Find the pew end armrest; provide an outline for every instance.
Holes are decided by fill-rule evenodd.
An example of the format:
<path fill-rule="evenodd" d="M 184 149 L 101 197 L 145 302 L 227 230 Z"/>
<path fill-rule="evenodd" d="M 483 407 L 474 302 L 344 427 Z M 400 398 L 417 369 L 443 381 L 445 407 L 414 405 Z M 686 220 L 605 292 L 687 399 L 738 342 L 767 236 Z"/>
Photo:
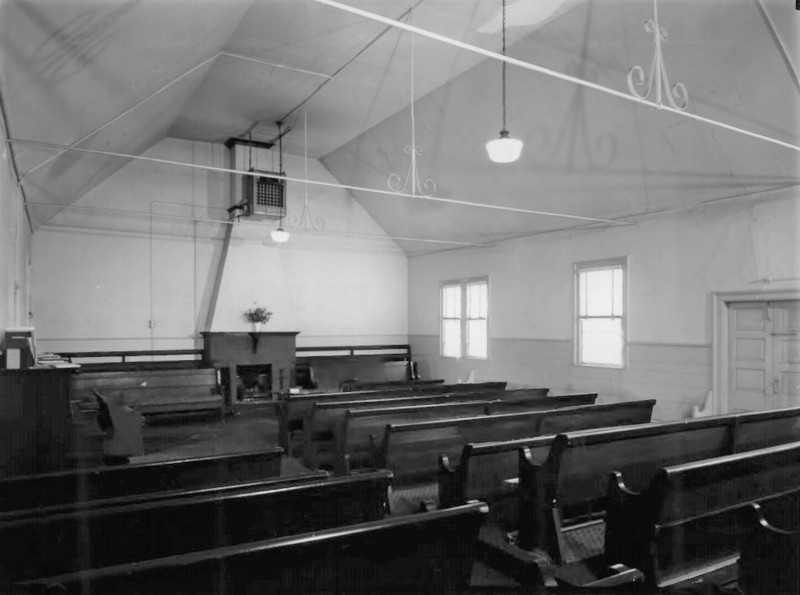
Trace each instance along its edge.
<path fill-rule="evenodd" d="M 644 583 L 645 575 L 641 570 L 619 563 L 609 565 L 602 554 L 588 559 L 575 562 L 562 566 L 555 571 L 555 578 L 559 587 L 571 589 L 590 589 L 619 587 L 636 583 Z"/>

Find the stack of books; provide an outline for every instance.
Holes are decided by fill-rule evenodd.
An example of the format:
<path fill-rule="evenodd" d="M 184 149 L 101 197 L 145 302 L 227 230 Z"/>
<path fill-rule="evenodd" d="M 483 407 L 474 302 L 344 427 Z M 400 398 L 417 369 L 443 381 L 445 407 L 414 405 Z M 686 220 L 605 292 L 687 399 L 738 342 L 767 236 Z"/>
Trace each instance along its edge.
<path fill-rule="evenodd" d="M 37 359 L 37 364 L 42 367 L 63 368 L 80 368 L 81 365 L 70 362 L 69 359 L 58 354 L 50 352 L 46 352 L 39 355 Z"/>

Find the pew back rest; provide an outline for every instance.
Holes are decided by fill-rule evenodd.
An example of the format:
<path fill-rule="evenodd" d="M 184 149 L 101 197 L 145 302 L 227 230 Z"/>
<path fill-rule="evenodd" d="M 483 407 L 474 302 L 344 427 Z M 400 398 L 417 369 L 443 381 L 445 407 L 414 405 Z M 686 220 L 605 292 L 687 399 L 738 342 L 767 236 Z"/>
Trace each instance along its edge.
<path fill-rule="evenodd" d="M 505 435 L 512 439 L 503 441 L 469 440 L 474 444 L 463 452 L 457 473 L 451 481 L 460 481 L 462 488 L 455 487 L 458 502 L 473 498 L 492 499 L 492 494 L 500 494 L 508 490 L 508 481 L 519 476 L 519 449 L 530 448 L 536 462 L 543 464 L 549 456 L 549 450 L 553 435 L 558 432 L 580 428 L 612 427 L 650 422 L 654 400 L 610 404 L 585 406 L 548 411 L 541 418 L 540 424 L 534 431 L 516 439 L 512 432 Z M 535 438 L 544 434 L 546 438 Z"/>
<path fill-rule="evenodd" d="M 19 545 L 0 554 L 3 566 L 19 579 L 58 574 L 92 566 L 107 566 L 150 558 L 166 556 L 382 519 L 388 509 L 388 489 L 392 479 L 391 472 L 379 471 L 346 477 L 277 480 L 270 486 L 231 492 L 115 506 L 0 524 L 0 540 Z"/>
<path fill-rule="evenodd" d="M 444 393 L 433 395 L 395 397 L 389 398 L 315 403 L 304 422 L 303 441 L 302 450 L 292 445 L 292 455 L 301 454 L 305 466 L 314 469 L 322 465 L 328 466 L 336 452 L 336 427 L 343 422 L 343 418 L 347 410 L 375 409 L 394 407 L 403 407 L 442 403 L 449 401 L 450 394 Z M 469 396 L 465 399 L 458 399 L 458 401 L 469 400 Z"/>
<path fill-rule="evenodd" d="M 710 417 L 672 422 L 567 433 L 569 447 L 561 456 L 558 491 L 560 503 L 567 505 L 603 498 L 608 489 L 607 475 L 613 471 L 622 472 L 627 488 L 636 491 L 644 490 L 662 467 L 717 457 L 793 441 L 800 440 L 800 408 Z"/>
<path fill-rule="evenodd" d="M 294 454 L 293 450 L 298 446 L 302 449 L 302 442 L 298 443 L 292 439 L 295 432 L 303 430 L 305 419 L 317 403 L 332 403 L 338 401 L 349 401 L 359 399 L 379 399 L 402 398 L 415 395 L 412 387 L 398 387 L 384 390 L 367 390 L 361 391 L 316 393 L 295 395 L 289 394 L 282 395 L 277 402 L 276 410 L 279 424 L 278 433 L 278 443 L 290 456 Z"/>
<path fill-rule="evenodd" d="M 437 474 L 437 457 L 456 457 L 465 444 L 496 441 L 501 438 L 514 439 L 534 437 L 543 434 L 543 429 L 549 425 L 559 427 L 564 424 L 570 427 L 613 423 L 616 419 L 627 420 L 633 413 L 636 420 L 649 419 L 653 402 L 647 402 L 643 407 L 639 402 L 604 405 L 587 405 L 554 409 L 530 410 L 526 407 L 522 412 L 492 414 L 487 417 L 476 417 L 405 424 L 391 424 L 386 429 L 380 461 L 387 467 L 394 470 L 398 482 L 402 482 L 407 475 L 413 471 L 417 476 L 432 478 Z M 502 454 L 496 451 L 492 453 L 495 460 L 505 458 L 498 466 L 499 472 L 504 473 L 515 467 L 518 444 Z M 546 397 L 554 400 L 559 397 Z"/>
<path fill-rule="evenodd" d="M 660 472 L 648 490 L 653 496 L 656 505 L 654 521 L 660 526 L 706 515 L 710 515 L 789 491 L 800 485 L 800 441 L 742 453 L 667 467 Z"/>
<path fill-rule="evenodd" d="M 587 393 L 552 396 L 531 395 L 522 393 L 512 397 L 507 394 L 515 391 L 507 391 L 502 396 L 498 396 L 499 401 L 490 407 L 490 412 L 504 413 L 529 411 L 535 410 L 540 411 L 569 407 L 588 405 L 593 405 L 598 397 L 597 393 Z"/>
<path fill-rule="evenodd" d="M 770 446 L 781 443 L 791 442 L 800 440 L 800 407 L 754 412 L 720 417 L 735 418 L 731 421 L 735 426 L 735 440 L 733 452 L 742 452 Z"/>
<path fill-rule="evenodd" d="M 652 582 L 659 585 L 670 584 L 717 565 L 731 562 L 736 558 L 738 535 L 741 531 L 739 520 L 742 509 L 754 502 L 783 497 L 796 490 L 800 483 L 800 441 L 762 449 L 662 468 L 646 490 L 637 494 L 622 487 L 611 504 L 606 527 L 606 553 L 624 563 L 630 563 L 643 570 Z"/>
<path fill-rule="evenodd" d="M 70 396 L 72 400 L 80 401 L 80 408 L 91 412 L 97 409 L 97 404 L 92 391 L 97 390 L 110 397 L 124 399 L 127 404 L 144 413 L 162 413 L 221 408 L 224 403 L 217 380 L 216 370 L 212 368 L 196 368 L 194 369 L 173 369 L 87 372 L 78 372 L 70 376 Z"/>
<path fill-rule="evenodd" d="M 341 461 L 346 454 L 349 458 L 350 464 L 353 468 L 362 467 L 385 468 L 385 455 L 387 447 L 387 425 L 426 420 L 449 419 L 473 415 L 486 416 L 486 407 L 494 401 L 477 399 L 470 400 L 418 406 L 346 410 L 341 422 L 336 427 L 336 446 L 337 458 Z"/>
<path fill-rule="evenodd" d="M 547 416 L 540 431 L 544 434 L 553 434 L 589 428 L 611 427 L 619 425 L 627 425 L 649 423 L 652 418 L 652 412 L 656 402 L 653 398 L 644 400 L 628 401 L 597 405 L 593 405 L 591 418 L 587 420 L 584 415 L 582 407 L 570 407 L 557 409 Z M 587 426 L 587 421 L 591 424 Z"/>
<path fill-rule="evenodd" d="M 628 488 L 639 492 L 647 487 L 662 467 L 729 454 L 732 440 L 730 426 L 717 424 L 700 419 L 701 423 L 687 424 L 681 422 L 639 425 L 592 431 L 566 433 L 568 446 L 561 455 L 557 473 L 558 483 L 556 487 L 558 500 L 562 507 L 604 500 L 607 493 L 609 474 L 615 471 L 623 473 Z"/>
<path fill-rule="evenodd" d="M 369 522 L 316 532 L 122 565 L 59 575 L 17 584 L 19 593 L 42 592 L 50 585 L 59 584 L 63 593 L 161 593 L 174 592 L 175 585 L 181 585 L 182 592 L 227 594 L 250 592 L 273 593 L 343 593 L 401 592 L 430 594 L 463 592 L 469 581 L 478 532 L 488 510 L 484 504 L 476 503 L 461 507 Z"/>
<path fill-rule="evenodd" d="M 283 451 L 280 447 L 262 451 L 202 457 L 190 459 L 163 461 L 116 466 L 90 468 L 11 478 L 0 481 L 0 510 L 7 511 L 134 494 L 208 485 L 218 485 L 251 479 L 273 477 L 279 475 Z"/>

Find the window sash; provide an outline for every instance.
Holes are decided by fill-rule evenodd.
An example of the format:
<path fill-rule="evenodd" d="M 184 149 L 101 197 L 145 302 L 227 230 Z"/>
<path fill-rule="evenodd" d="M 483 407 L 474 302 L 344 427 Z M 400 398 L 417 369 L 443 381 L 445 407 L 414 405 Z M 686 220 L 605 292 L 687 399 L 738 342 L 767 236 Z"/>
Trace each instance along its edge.
<path fill-rule="evenodd" d="M 625 298 L 626 266 L 624 262 L 607 261 L 584 265 L 576 264 L 576 331 L 575 360 L 577 365 L 589 365 L 620 368 L 624 367 L 626 343 L 626 302 Z"/>
<path fill-rule="evenodd" d="M 441 356 L 458 358 L 465 356 L 469 358 L 488 359 L 488 279 L 479 279 L 441 285 L 441 321 L 440 352 Z"/>

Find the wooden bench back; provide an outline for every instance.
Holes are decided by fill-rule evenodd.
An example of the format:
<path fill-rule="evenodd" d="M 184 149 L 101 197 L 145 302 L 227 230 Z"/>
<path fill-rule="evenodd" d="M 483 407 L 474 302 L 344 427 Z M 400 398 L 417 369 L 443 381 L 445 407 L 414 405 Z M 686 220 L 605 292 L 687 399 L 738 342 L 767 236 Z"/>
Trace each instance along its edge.
<path fill-rule="evenodd" d="M 387 407 L 398 407 L 415 406 L 442 403 L 452 400 L 449 393 L 430 395 L 420 395 L 397 398 L 325 402 L 315 404 L 304 420 L 302 447 L 292 444 L 292 452 L 294 456 L 301 456 L 306 467 L 313 469 L 318 468 L 320 464 L 320 453 L 327 453 L 328 459 L 336 452 L 335 433 L 336 425 L 341 423 L 346 410 L 367 409 L 377 409 Z M 476 393 L 471 393 L 460 396 L 456 401 L 469 401 Z"/>
<path fill-rule="evenodd" d="M 393 423 L 388 426 L 377 458 L 378 465 L 395 470 L 395 484 L 436 480 L 440 460 L 457 456 L 468 443 L 486 442 L 503 438 L 528 438 L 540 435 L 543 429 L 560 423 L 552 419 L 560 420 L 572 427 L 577 424 L 592 427 L 599 423 L 607 425 L 617 419 L 626 420 L 635 415 L 639 422 L 650 418 L 654 401 L 596 405 L 588 405 L 545 410 L 529 410 L 520 412 L 492 414 L 486 417 L 474 417 L 446 420 L 424 421 L 413 423 Z M 508 458 L 516 460 L 516 450 L 507 451 Z M 495 407 L 498 403 L 491 403 L 490 408 Z M 546 397 L 555 401 L 558 397 Z"/>
<path fill-rule="evenodd" d="M 385 381 L 361 382 L 353 380 L 349 381 L 342 381 L 341 386 L 342 392 L 351 392 L 365 390 L 379 390 L 399 387 L 404 388 L 409 387 L 415 389 L 423 389 L 444 384 L 444 379 L 431 379 L 429 380 L 401 380 Z"/>
<path fill-rule="evenodd" d="M 487 416 L 487 406 L 495 402 L 479 399 L 462 401 L 456 397 L 444 403 L 417 406 L 346 410 L 341 422 L 335 428 L 335 453 L 334 470 L 339 473 L 358 468 L 384 468 L 383 459 L 378 458 L 386 449 L 384 444 L 387 425 L 428 420 L 448 419 L 478 415 Z"/>
<path fill-rule="evenodd" d="M 336 449 L 334 438 L 336 425 L 342 422 L 345 410 L 415 406 L 442 403 L 464 402 L 476 400 L 495 401 L 487 410 L 491 413 L 537 410 L 594 403 L 597 394 L 581 394 L 550 397 L 546 396 L 549 389 L 520 389 L 502 393 L 494 390 L 456 393 L 438 393 L 434 394 L 347 401 L 316 402 L 304 420 L 303 447 L 299 449 L 296 443 L 292 443 L 292 455 L 302 455 L 305 466 L 314 469 L 321 464 L 319 453 L 334 453 Z"/>
<path fill-rule="evenodd" d="M 115 466 L 90 468 L 11 478 L 0 481 L 0 511 L 7 511 L 142 493 L 182 488 L 217 485 L 253 479 L 262 479 L 279 475 L 283 451 L 280 447 L 262 451 Z"/>
<path fill-rule="evenodd" d="M 535 410 L 540 411 L 588 405 L 593 405 L 598 397 L 597 393 L 586 393 L 546 396 L 541 396 L 520 391 L 508 391 L 501 395 L 495 393 L 486 396 L 496 401 L 489 408 L 489 413 L 507 413 L 529 411 Z"/>
<path fill-rule="evenodd" d="M 277 405 L 277 412 L 279 423 L 278 441 L 280 446 L 284 448 L 289 456 L 293 456 L 295 447 L 302 449 L 304 443 L 292 440 L 293 433 L 303 430 L 304 420 L 316 403 L 370 399 L 406 398 L 406 397 L 455 393 L 491 392 L 503 392 L 506 386 L 506 382 L 487 382 L 483 383 L 444 384 L 399 386 L 382 389 L 347 391 L 293 395 L 285 395 L 280 398 Z"/>
<path fill-rule="evenodd" d="M 276 480 L 272 486 L 220 494 L 186 497 L 172 500 L 113 506 L 0 524 L 0 541 L 16 545 L 0 554 L 0 563 L 18 581 L 94 567 L 107 566 L 278 537 L 381 519 L 387 513 L 389 487 L 392 477 L 391 472 L 379 471 L 346 477 L 281 481 Z"/>
<path fill-rule="evenodd" d="M 64 515 L 79 512 L 88 512 L 110 507 L 135 505 L 147 503 L 167 502 L 183 498 L 206 496 L 223 496 L 230 493 L 266 489 L 278 484 L 287 485 L 291 483 L 325 479 L 329 474 L 322 471 L 313 471 L 296 475 L 278 476 L 255 480 L 235 481 L 229 484 L 172 489 L 154 492 L 149 492 L 84 501 L 62 503 L 54 505 L 9 511 L 0 513 L 0 524 L 55 515 Z"/>
<path fill-rule="evenodd" d="M 444 505 L 456 505 L 475 498 L 493 501 L 494 496 L 506 492 L 508 480 L 519 477 L 518 450 L 525 447 L 532 449 L 537 458 L 544 460 L 549 452 L 549 446 L 553 434 L 568 430 L 640 424 L 650 422 L 655 400 L 645 400 L 595 406 L 588 416 L 583 409 L 557 409 L 542 419 L 541 425 L 532 433 L 491 434 L 482 436 L 473 434 L 464 448 L 457 469 L 451 466 L 449 457 L 441 462 L 440 493 Z M 534 437 L 541 435 L 551 436 L 543 441 Z M 496 441 L 500 437 L 511 438 L 503 441 Z"/>
<path fill-rule="evenodd" d="M 139 370 L 106 372 L 78 372 L 70 376 L 70 398 L 81 402 L 81 408 L 87 410 L 98 409 L 92 390 L 97 390 L 112 398 L 122 398 L 129 405 L 146 414 L 222 408 L 223 400 L 217 381 L 216 370 L 211 368 L 191 369 Z"/>
<path fill-rule="evenodd" d="M 784 496 L 800 487 L 800 441 L 762 449 L 663 468 L 644 491 L 637 493 L 628 489 L 621 473 L 615 474 L 608 511 L 606 534 L 606 554 L 622 563 L 631 564 L 644 571 L 652 583 L 659 585 L 671 584 L 705 570 L 736 559 L 739 527 L 737 513 L 750 503 Z"/>
<path fill-rule="evenodd" d="M 138 593 L 172 593 L 178 584 L 184 593 L 225 595 L 239 593 L 417 593 L 428 595 L 465 592 L 470 578 L 475 552 L 478 531 L 486 516 L 487 508 L 482 502 L 461 507 L 386 519 L 339 528 L 140 562 L 55 576 L 17 584 L 19 593 L 41 592 L 49 585 L 59 585 L 60 592 L 71 595 L 79 593 L 113 593 L 119 595 Z"/>
<path fill-rule="evenodd" d="M 543 457 L 541 451 L 520 459 L 521 495 L 526 500 L 524 508 L 528 516 L 519 520 L 519 543 L 526 548 L 545 547 L 554 559 L 559 559 L 561 547 L 559 531 L 552 527 L 554 515 L 562 521 L 579 513 L 605 510 L 609 474 L 614 471 L 622 472 L 629 489 L 641 490 L 647 487 L 661 467 L 721 456 L 767 444 L 775 444 L 800 439 L 800 408 L 784 410 L 710 417 L 658 424 L 567 433 L 560 445 Z M 545 510 L 538 510 L 536 503 L 544 502 Z"/>

